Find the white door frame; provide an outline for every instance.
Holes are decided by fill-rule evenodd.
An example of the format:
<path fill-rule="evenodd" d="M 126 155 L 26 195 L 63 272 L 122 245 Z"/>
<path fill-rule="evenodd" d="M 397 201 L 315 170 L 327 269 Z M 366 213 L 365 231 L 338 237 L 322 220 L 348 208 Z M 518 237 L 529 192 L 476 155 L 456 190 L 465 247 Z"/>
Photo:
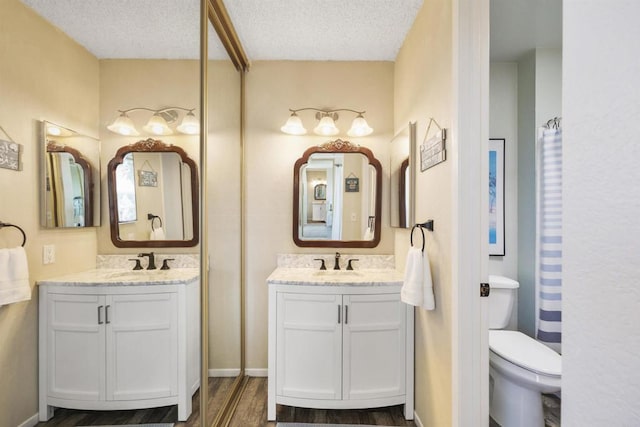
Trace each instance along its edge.
<path fill-rule="evenodd" d="M 489 374 L 487 300 L 479 297 L 479 285 L 488 279 L 488 247 L 487 236 L 488 212 L 488 161 L 487 154 L 489 131 L 489 0 L 454 0 L 452 9 L 453 21 L 453 129 L 451 143 L 454 147 L 453 202 L 454 223 L 453 246 L 453 310 L 452 353 L 453 357 L 452 390 L 452 426 L 489 426 Z"/>

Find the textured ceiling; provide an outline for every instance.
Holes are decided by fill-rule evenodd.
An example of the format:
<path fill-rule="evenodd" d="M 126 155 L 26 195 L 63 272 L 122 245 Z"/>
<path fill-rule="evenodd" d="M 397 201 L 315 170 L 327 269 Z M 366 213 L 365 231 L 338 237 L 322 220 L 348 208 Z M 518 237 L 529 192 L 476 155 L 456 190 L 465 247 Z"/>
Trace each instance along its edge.
<path fill-rule="evenodd" d="M 224 0 L 229 14 L 250 60 L 394 60 L 424 0 Z M 174 59 L 195 58 L 199 57 L 199 0 L 21 0 L 99 58 L 161 58 Z M 226 54 L 216 37 L 210 37 L 210 58 L 225 58 Z"/>
<path fill-rule="evenodd" d="M 109 58 L 131 58 L 194 59 L 199 57 L 199 0 L 193 0 L 21 0 L 100 59 Z M 216 38 L 211 50 L 219 53 L 215 57 L 225 57 L 225 53 Z"/>
<path fill-rule="evenodd" d="M 283 59 L 288 60 L 394 60 L 424 0 L 227 0 L 225 4 L 249 58 L 253 60 Z"/>
<path fill-rule="evenodd" d="M 394 60 L 400 47 L 424 0 L 223 0 L 250 60 Z M 199 58 L 199 0 L 20 0 L 59 28 L 99 58 Z M 562 0 L 491 0 L 491 58 L 496 61 L 515 60 L 527 50 L 537 47 L 562 47 Z M 226 59 L 226 53 L 212 30 L 209 40 L 210 59 Z"/>

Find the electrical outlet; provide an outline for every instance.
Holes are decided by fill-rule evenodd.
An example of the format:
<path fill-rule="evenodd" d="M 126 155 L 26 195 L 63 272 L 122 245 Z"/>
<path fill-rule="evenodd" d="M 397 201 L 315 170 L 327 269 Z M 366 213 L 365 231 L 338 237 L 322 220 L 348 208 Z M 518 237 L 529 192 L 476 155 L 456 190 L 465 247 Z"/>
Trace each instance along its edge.
<path fill-rule="evenodd" d="M 53 264 L 55 261 L 55 245 L 43 245 L 43 264 Z"/>

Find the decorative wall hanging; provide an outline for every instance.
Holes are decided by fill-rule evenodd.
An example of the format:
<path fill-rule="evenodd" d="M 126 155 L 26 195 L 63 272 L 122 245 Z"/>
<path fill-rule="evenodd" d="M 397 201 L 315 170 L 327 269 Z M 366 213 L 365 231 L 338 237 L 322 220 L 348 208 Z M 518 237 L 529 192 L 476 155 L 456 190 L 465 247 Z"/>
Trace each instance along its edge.
<path fill-rule="evenodd" d="M 434 118 L 430 118 L 422 145 L 420 147 L 421 171 L 422 172 L 446 160 L 446 152 L 445 148 L 446 136 L 446 129 L 440 127 Z M 438 127 L 438 132 L 429 137 L 430 133 L 429 133 L 432 122 Z"/>
<path fill-rule="evenodd" d="M 346 179 L 345 177 L 345 192 L 359 192 L 359 178 L 358 178 L 354 175 L 356 174 L 350 173 Z"/>
<path fill-rule="evenodd" d="M 505 159 L 504 155 L 505 145 L 505 139 L 490 139 L 489 144 L 489 247 L 489 255 L 494 256 L 505 256 L 504 215 L 504 176 Z"/>
<path fill-rule="evenodd" d="M 6 136 L 7 140 L 0 138 L 0 168 L 18 171 L 22 170 L 21 156 L 22 150 L 22 145 L 15 142 L 4 129 L 0 125 L 0 131 Z"/>
<path fill-rule="evenodd" d="M 145 160 L 140 170 L 138 170 L 138 185 L 142 187 L 157 187 L 157 172 L 155 171 L 147 160 Z M 145 165 L 150 169 L 144 169 Z"/>

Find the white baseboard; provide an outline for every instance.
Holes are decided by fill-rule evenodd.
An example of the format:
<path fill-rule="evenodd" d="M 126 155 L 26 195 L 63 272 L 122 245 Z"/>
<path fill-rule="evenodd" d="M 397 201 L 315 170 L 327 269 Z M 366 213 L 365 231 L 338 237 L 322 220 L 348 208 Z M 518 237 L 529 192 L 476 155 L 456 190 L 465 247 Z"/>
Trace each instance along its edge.
<path fill-rule="evenodd" d="M 17 426 L 18 427 L 33 427 L 37 425 L 39 417 L 37 412 L 36 414 L 32 416 L 26 420 L 22 423 Z"/>
<path fill-rule="evenodd" d="M 245 373 L 247 376 L 256 377 L 267 377 L 268 375 L 268 370 L 263 368 L 247 368 L 246 370 L 245 368 Z"/>
<path fill-rule="evenodd" d="M 424 426 L 417 413 L 414 410 L 414 421 L 417 427 L 424 427 Z"/>
<path fill-rule="evenodd" d="M 233 368 L 235 369 L 209 369 L 208 373 L 209 377 L 235 377 L 239 375 L 240 371 L 240 369 Z"/>

